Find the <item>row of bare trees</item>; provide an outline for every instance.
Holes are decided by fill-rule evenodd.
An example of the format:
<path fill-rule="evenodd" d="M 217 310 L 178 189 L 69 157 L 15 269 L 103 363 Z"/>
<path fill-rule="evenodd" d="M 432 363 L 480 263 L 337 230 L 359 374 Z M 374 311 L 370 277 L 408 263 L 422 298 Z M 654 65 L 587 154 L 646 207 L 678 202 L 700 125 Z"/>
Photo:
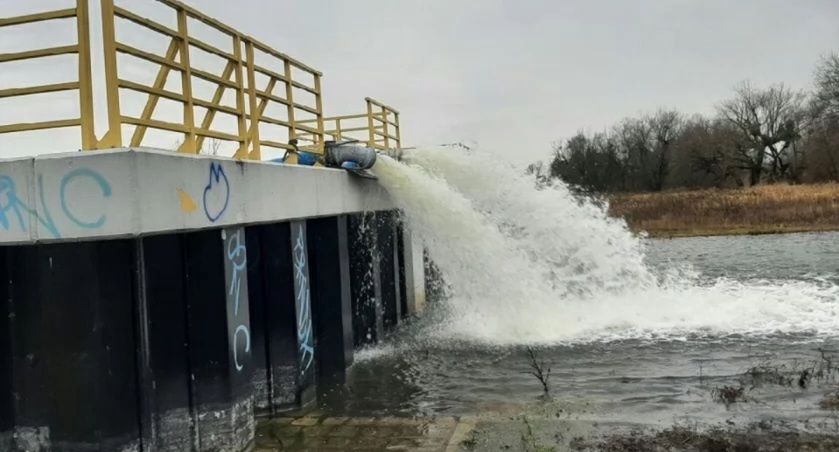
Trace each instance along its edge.
<path fill-rule="evenodd" d="M 814 89 L 811 93 L 794 90 L 782 84 L 759 88 L 746 81 L 736 87 L 732 97 L 718 104 L 716 116 L 687 116 L 677 111 L 664 109 L 636 118 L 628 118 L 606 131 L 595 133 L 581 133 L 555 145 L 553 159 L 546 165 L 541 162 L 531 165 L 529 171 L 542 179 L 557 177 L 571 184 L 595 191 L 657 191 L 669 188 L 729 187 L 786 181 L 797 183 L 839 180 L 839 54 L 832 54 L 822 59 L 816 67 Z"/>

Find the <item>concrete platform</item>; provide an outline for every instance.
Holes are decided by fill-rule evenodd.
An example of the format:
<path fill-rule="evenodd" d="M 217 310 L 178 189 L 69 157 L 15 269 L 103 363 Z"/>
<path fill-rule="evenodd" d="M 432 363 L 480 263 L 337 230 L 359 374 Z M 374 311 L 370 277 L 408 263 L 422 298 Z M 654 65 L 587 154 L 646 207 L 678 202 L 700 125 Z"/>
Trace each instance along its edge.
<path fill-rule="evenodd" d="M 200 155 L 196 156 L 145 148 L 124 148 L 114 150 L 66 153 L 0 161 L 0 244 L 11 244 L 128 237 L 162 233 L 320 217 L 367 211 L 389 210 L 395 208 L 387 193 L 374 181 L 353 177 L 343 170 L 230 159 Z"/>

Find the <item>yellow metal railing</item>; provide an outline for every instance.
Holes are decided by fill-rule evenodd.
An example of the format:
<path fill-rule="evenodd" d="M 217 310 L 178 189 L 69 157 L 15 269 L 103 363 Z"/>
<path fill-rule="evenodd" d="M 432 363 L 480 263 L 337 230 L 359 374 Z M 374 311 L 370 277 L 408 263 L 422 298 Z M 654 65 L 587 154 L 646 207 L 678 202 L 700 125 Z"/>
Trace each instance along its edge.
<path fill-rule="evenodd" d="M 324 118 L 324 134 L 327 139 L 334 141 L 356 140 L 365 144 L 369 147 L 382 151 L 401 149 L 401 133 L 399 119 L 399 111 L 376 100 L 368 97 L 366 101 L 366 113 L 328 117 Z"/>
<path fill-rule="evenodd" d="M 30 123 L 0 124 L 0 134 L 78 126 L 81 130 L 82 150 L 148 146 L 148 131 L 155 130 L 181 135 L 178 152 L 200 153 L 207 139 L 235 142 L 235 158 L 261 160 L 263 147 L 292 151 L 299 149 L 322 154 L 325 140 L 357 139 L 378 150 L 401 149 L 401 135 L 398 111 L 371 98 L 366 98 L 366 113 L 324 118 L 320 72 L 212 18 L 177 0 L 156 0 L 162 12 L 171 15 L 173 25 L 169 26 L 115 4 L 113 0 L 101 0 L 107 128 L 101 139 L 97 139 L 94 127 L 94 103 L 92 83 L 88 0 L 77 0 L 74 8 L 0 19 L 0 28 L 51 20 L 72 19 L 77 22 L 78 42 L 71 45 L 0 54 L 0 71 L 2 63 L 67 54 L 78 54 L 78 76 L 74 81 L 29 87 L 0 89 L 0 99 L 78 89 L 80 102 L 79 117 Z M 167 45 L 164 51 L 146 50 L 146 37 L 137 46 L 120 38 L 119 30 L 129 24 Z M 141 73 L 124 64 L 126 58 L 153 65 L 154 82 L 144 84 L 131 79 L 131 74 Z M 172 101 L 181 106 L 182 118 L 178 121 L 158 119 L 163 108 L 161 100 Z M 193 62 L 196 53 L 221 60 L 224 69 L 213 71 Z M 131 116 L 126 103 L 127 91 L 141 99 L 142 109 Z M 212 41 L 196 35 L 194 27 L 212 31 L 221 40 Z M 216 120 L 220 113 L 234 118 L 235 126 L 225 129 Z M 211 87 L 212 94 L 201 97 L 193 85 L 198 82 Z M 178 74 L 180 83 L 176 90 L 166 84 L 170 74 Z M 234 93 L 234 102 L 223 102 L 226 93 Z"/>
<path fill-rule="evenodd" d="M 238 142 L 235 157 L 260 160 L 262 146 L 288 150 L 295 149 L 286 142 L 282 142 L 261 131 L 261 126 L 268 124 L 286 129 L 289 142 L 305 132 L 310 138 L 312 152 L 323 152 L 323 125 L 321 79 L 320 72 L 175 0 L 157 0 L 177 14 L 177 30 L 113 5 L 113 0 L 102 0 L 103 32 L 108 100 L 110 146 L 121 146 L 121 124 L 136 125 L 130 141 L 130 146 L 142 146 L 147 128 L 183 133 L 184 138 L 179 151 L 198 154 L 206 138 Z M 169 39 L 170 43 L 164 55 L 155 54 L 118 41 L 115 36 L 115 17 L 132 22 Z M 125 54 L 160 65 L 154 85 L 147 86 L 119 77 L 116 54 Z M 141 115 L 137 118 L 120 114 L 119 89 L 126 89 L 147 94 L 148 99 Z M 222 49 L 191 35 L 188 29 L 188 19 L 195 19 L 231 40 L 229 49 Z M 152 119 L 160 97 L 183 104 L 183 120 L 180 124 Z M 223 59 L 226 63 L 221 74 L 214 74 L 190 64 L 191 49 L 197 49 Z M 218 112 L 236 116 L 238 128 L 236 133 L 225 132 L 212 126 Z M 213 99 L 201 99 L 192 92 L 193 77 L 215 84 Z M 163 90 L 168 76 L 172 70 L 181 72 L 181 92 Z M 283 68 L 282 74 L 257 63 L 255 54 L 258 50 Z M 270 102 L 285 106 L 286 114 L 284 118 L 272 117 L 265 113 Z M 313 94 L 314 101 L 308 104 L 294 99 L 295 88 Z M 227 88 L 235 91 L 235 106 L 225 106 L 221 102 Z M 311 77 L 309 85 L 293 77 L 293 67 Z M 312 126 L 295 119 L 302 112 L 315 116 Z M 196 121 L 194 107 L 203 107 L 206 111 L 200 122 Z M 257 73 L 268 78 L 265 86 L 260 88 L 256 82 Z"/>
<path fill-rule="evenodd" d="M 82 145 L 84 149 L 93 149 L 98 146 L 94 131 L 89 24 L 87 0 L 76 0 L 76 8 L 70 8 L 14 17 L 0 18 L 0 28 L 11 27 L 39 22 L 72 19 L 76 22 L 77 40 L 75 44 L 0 54 L 0 71 L 3 63 L 51 57 L 61 55 L 74 54 L 78 55 L 78 73 L 74 80 L 58 83 L 34 86 L 0 89 L 0 99 L 76 90 L 79 94 L 80 109 L 78 118 L 57 119 L 26 123 L 0 124 L 0 134 L 70 127 L 80 127 Z"/>
<path fill-rule="evenodd" d="M 365 99 L 367 106 L 368 134 L 368 146 L 382 150 L 401 149 L 401 133 L 399 121 L 399 112 L 393 108 L 388 106 L 368 97 Z"/>

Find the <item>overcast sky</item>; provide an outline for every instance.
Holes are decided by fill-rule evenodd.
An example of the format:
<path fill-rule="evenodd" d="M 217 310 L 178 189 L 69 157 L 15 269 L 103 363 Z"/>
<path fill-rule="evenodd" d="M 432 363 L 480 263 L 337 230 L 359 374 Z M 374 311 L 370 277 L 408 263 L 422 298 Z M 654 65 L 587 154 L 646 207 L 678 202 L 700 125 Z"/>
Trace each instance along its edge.
<path fill-rule="evenodd" d="M 326 114 L 341 114 L 362 111 L 364 96 L 375 97 L 401 110 L 406 145 L 477 141 L 481 149 L 508 155 L 520 164 L 548 156 L 553 141 L 568 137 L 580 129 L 599 131 L 626 116 L 670 106 L 686 112 L 711 113 L 718 102 L 728 96 L 736 83 L 749 78 L 759 86 L 782 81 L 796 88 L 809 88 L 814 65 L 822 54 L 839 49 L 839 0 L 515 0 L 364 0 L 342 1 L 310 0 L 192 0 L 187 3 L 323 71 Z M 12 10 L 24 0 L 0 0 L 2 8 Z"/>

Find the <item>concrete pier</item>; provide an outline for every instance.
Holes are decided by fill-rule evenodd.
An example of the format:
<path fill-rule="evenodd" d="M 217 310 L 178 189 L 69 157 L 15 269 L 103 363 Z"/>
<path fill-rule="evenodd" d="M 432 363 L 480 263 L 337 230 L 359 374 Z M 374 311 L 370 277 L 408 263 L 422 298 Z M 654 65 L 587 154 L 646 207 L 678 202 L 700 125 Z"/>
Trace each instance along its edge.
<path fill-rule="evenodd" d="M 160 451 L 176 450 L 241 451 L 253 446 L 256 417 L 304 409 L 315 401 L 320 378 L 340 378 L 353 360 L 353 347 L 378 340 L 406 317 L 421 310 L 425 298 L 421 247 L 402 226 L 390 198 L 375 181 L 355 179 L 343 171 L 184 155 L 145 149 L 123 149 L 103 152 L 65 154 L 0 162 L 0 290 L 3 296 L 0 315 L 0 450 L 55 451 L 125 450 Z"/>

